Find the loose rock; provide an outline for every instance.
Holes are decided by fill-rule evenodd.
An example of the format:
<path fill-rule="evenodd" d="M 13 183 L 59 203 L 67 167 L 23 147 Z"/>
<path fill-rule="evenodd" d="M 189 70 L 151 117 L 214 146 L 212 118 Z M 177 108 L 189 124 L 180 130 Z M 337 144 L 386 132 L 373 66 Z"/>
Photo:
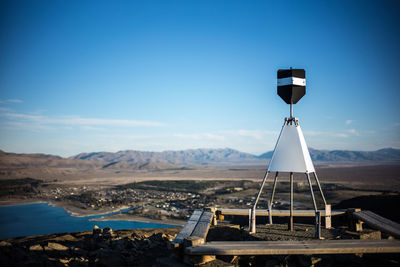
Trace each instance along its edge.
<path fill-rule="evenodd" d="M 69 248 L 65 246 L 58 243 L 55 243 L 49 242 L 47 246 L 44 247 L 44 250 L 47 251 L 57 250 L 58 251 L 67 251 Z"/>
<path fill-rule="evenodd" d="M 42 246 L 38 244 L 36 245 L 30 246 L 29 249 L 31 251 L 43 251 L 44 250 Z"/>

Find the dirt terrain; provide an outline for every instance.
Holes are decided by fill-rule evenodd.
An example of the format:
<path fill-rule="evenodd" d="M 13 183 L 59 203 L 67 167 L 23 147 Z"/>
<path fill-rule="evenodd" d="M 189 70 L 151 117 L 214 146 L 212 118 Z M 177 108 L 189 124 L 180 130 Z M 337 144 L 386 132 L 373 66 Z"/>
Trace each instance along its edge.
<path fill-rule="evenodd" d="M 0 205 L 27 203 L 38 201 L 45 202 L 64 208 L 76 216 L 81 216 L 104 213 L 130 207 L 142 207 L 134 212 L 117 215 L 106 219 L 141 220 L 160 220 L 174 222 L 185 221 L 194 209 L 210 206 L 237 208 L 249 208 L 253 202 L 265 172 L 265 168 L 233 168 L 229 169 L 213 168 L 205 168 L 153 170 L 136 170 L 116 172 L 102 171 L 95 169 L 79 172 L 75 170 L 70 174 L 56 175 L 50 171 L 48 174 L 43 174 L 47 169 L 39 167 L 45 163 L 41 162 L 38 166 L 33 167 L 38 173 L 33 172 L 28 176 L 22 176 L 30 171 L 21 167 L 9 168 L 10 177 L 4 173 L 0 174 Z M 347 199 L 358 197 L 378 196 L 384 194 L 397 194 L 400 190 L 400 164 L 390 165 L 359 165 L 335 166 L 327 165 L 317 166 L 317 172 L 326 198 L 329 204 L 335 205 Z M 312 202 L 309 188 L 305 175 L 295 174 L 294 179 L 294 193 L 295 208 L 304 209 L 312 209 Z M 274 208 L 288 208 L 289 192 L 288 174 L 283 173 L 279 175 L 274 204 Z M 266 201 L 270 196 L 272 185 L 273 175 L 269 176 L 259 203 L 259 208 L 266 207 Z M 313 181 L 318 205 L 322 205 L 322 200 Z"/>
<path fill-rule="evenodd" d="M 0 179 L 21 178 L 29 177 L 49 181 L 60 184 L 90 184 L 115 185 L 148 180 L 163 180 L 190 179 L 197 180 L 201 179 L 218 180 L 229 180 L 233 179 L 242 180 L 248 179 L 253 180 L 262 180 L 264 175 L 266 166 L 232 169 L 204 168 L 198 167 L 190 169 L 177 169 L 155 170 L 150 171 L 142 170 L 123 170 L 117 171 L 113 170 L 85 169 L 52 168 L 32 167 L 1 170 L 0 175 Z M 385 190 L 400 190 L 400 164 L 376 164 L 374 165 L 342 166 L 338 165 L 322 166 L 316 166 L 316 170 L 321 182 L 356 185 L 363 189 L 370 188 Z"/>
<path fill-rule="evenodd" d="M 14 239 L 8 239 L 0 241 L 0 265 L 3 266 L 150 266 L 154 265 L 159 266 L 170 266 L 170 252 L 167 247 L 169 241 L 171 241 L 179 231 L 179 228 L 169 228 L 146 230 L 114 230 L 107 228 L 87 232 L 66 233 L 18 238 Z"/>
<path fill-rule="evenodd" d="M 124 160 L 132 160 L 132 151 L 121 152 L 123 156 L 116 153 L 107 153 L 117 157 L 111 161 L 103 161 L 107 158 L 101 153 L 93 153 L 89 154 L 102 158 L 89 160 L 88 156 L 75 158 L 64 158 L 57 156 L 41 154 L 24 154 L 8 153 L 0 150 L 0 180 L 7 179 L 34 178 L 55 184 L 82 185 L 97 185 L 112 186 L 148 180 L 247 180 L 261 181 L 264 175 L 269 159 L 258 158 L 257 164 L 245 162 L 249 155 L 243 155 L 236 151 L 231 150 L 206 151 L 207 153 L 201 150 L 176 152 L 167 154 L 171 157 L 161 158 L 154 162 L 150 161 L 137 162 L 123 161 Z M 322 183 L 331 183 L 349 185 L 353 188 L 381 190 L 400 190 L 400 162 L 394 160 L 397 150 L 390 149 L 395 152 L 393 161 L 389 163 L 382 161 L 355 162 L 351 161 L 347 163 L 315 161 L 317 172 Z M 211 165 L 176 165 L 160 161 L 168 159 L 175 163 L 174 159 L 182 157 L 182 153 L 186 153 L 188 158 L 214 158 L 216 153 L 215 163 Z M 218 159 L 230 159 L 235 155 L 235 164 L 217 166 Z M 123 157 L 126 153 L 131 156 L 127 158 Z M 331 151 L 337 155 L 340 151 Z M 186 161 L 176 161 L 181 164 Z M 148 155 L 158 154 L 149 152 Z M 243 157 L 242 163 L 238 160 Z M 298 179 L 305 180 L 304 176 Z"/>
<path fill-rule="evenodd" d="M 249 208 L 253 202 L 265 172 L 265 166 L 255 166 L 230 168 L 202 167 L 157 169 L 153 164 L 150 169 L 104 169 L 95 162 L 85 161 L 80 167 L 68 166 L 69 162 L 59 158 L 39 159 L 37 164 L 30 162 L 27 166 L 20 157 L 14 165 L 12 160 L 0 163 L 0 204 L 30 203 L 36 201 L 49 202 L 66 209 L 77 216 L 103 213 L 133 206 L 135 209 L 125 213 L 117 214 L 101 219 L 136 220 L 183 223 L 193 210 L 209 206 Z M 68 233 L 3 240 L 0 243 L 0 266 L 22 265 L 67 266 L 184 266 L 172 256 L 167 247 L 169 242 L 180 229 L 135 230 L 122 230 L 112 231 L 105 229 L 92 232 Z M 317 172 L 327 200 L 335 208 L 359 207 L 372 210 L 381 215 L 396 221 L 400 220 L 391 212 L 399 203 L 400 179 L 400 164 L 366 164 L 362 165 L 317 165 Z M 364 255 L 363 257 L 355 255 L 341 256 L 240 257 L 234 262 L 230 259 L 220 258 L 210 266 L 229 266 L 229 261 L 238 266 L 281 265 L 301 266 L 318 265 L 375 265 L 382 262 L 386 266 L 395 266 L 399 264 L 398 256 Z M 278 220 L 274 226 L 266 227 L 250 238 L 280 240 L 286 237 L 296 241 L 312 238 L 313 227 L 312 222 L 303 222 L 296 220 L 296 228 L 295 235 L 288 235 L 285 224 L 279 224 Z M 312 209 L 308 184 L 305 176 L 296 174 L 294 178 L 295 184 L 295 209 Z M 216 240 L 227 238 L 241 240 L 246 237 L 245 225 L 240 228 L 225 227 L 210 229 L 208 240 Z M 289 191 L 288 174 L 281 174 L 279 179 L 273 208 L 288 209 Z M 326 238 L 358 238 L 335 224 L 335 229 L 322 232 Z M 266 182 L 265 190 L 259 202 L 260 208 L 265 207 L 271 190 L 273 175 Z M 316 193 L 318 205 L 322 205 L 320 194 Z M 244 218 L 244 223 L 248 223 L 248 218 Z"/>
<path fill-rule="evenodd" d="M 109 228 L 100 229 L 96 228 L 92 231 L 35 236 L 2 240 L 0 244 L 0 266 L 155 266 L 189 266 L 184 263 L 183 258 L 169 248 L 169 244 L 179 232 L 179 228 L 168 228 L 148 230 L 113 230 Z M 399 254 L 361 254 L 359 255 L 314 255 L 266 256 L 242 256 L 238 257 L 226 256 L 218 256 L 217 259 L 202 266 L 206 267 L 217 266 L 335 266 L 343 265 L 350 266 L 398 266 L 400 262 Z M 268 240 L 272 241 L 281 240 L 306 240 L 313 239 L 313 225 L 307 224 L 295 224 L 295 232 L 289 232 L 285 224 L 259 225 L 257 235 L 250 235 L 245 228 L 223 223 L 211 228 L 207 237 L 207 241 L 229 240 L 233 241 Z M 345 227 L 328 230 L 323 229 L 322 235 L 327 239 L 341 239 L 380 238 L 380 233 L 367 229 L 360 233 L 349 232 Z"/>

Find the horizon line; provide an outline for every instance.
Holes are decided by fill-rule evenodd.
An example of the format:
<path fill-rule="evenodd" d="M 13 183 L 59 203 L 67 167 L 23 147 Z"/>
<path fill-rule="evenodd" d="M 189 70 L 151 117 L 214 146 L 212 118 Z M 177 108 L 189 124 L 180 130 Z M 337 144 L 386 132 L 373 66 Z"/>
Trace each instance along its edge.
<path fill-rule="evenodd" d="M 38 154 L 56 156 L 63 158 L 69 158 L 77 156 L 81 154 L 104 153 L 114 153 L 112 154 L 129 151 L 142 152 L 156 153 L 173 152 L 185 151 L 196 150 L 225 150 L 230 149 L 242 153 L 252 155 L 258 157 L 264 154 L 275 151 L 274 150 L 270 150 L 262 153 L 258 155 L 251 153 L 238 150 L 233 148 L 226 147 L 224 148 L 193 148 L 177 150 L 165 150 L 161 151 L 141 150 L 129 149 L 114 151 L 116 152 L 108 151 L 102 151 L 82 152 L 78 153 L 71 156 L 64 157 L 57 154 L 46 153 L 42 152 L 33 152 L 29 153 L 25 152 L 14 152 L 6 151 L 0 148 L 0 151 L 5 153 L 22 154 Z M 311 150 L 326 151 L 330 152 L 335 151 L 361 152 L 374 152 L 387 149 L 400 150 L 400 148 L 390 147 L 384 147 L 379 149 L 373 150 L 359 150 L 337 149 L 317 149 L 310 147 L 307 149 Z"/>

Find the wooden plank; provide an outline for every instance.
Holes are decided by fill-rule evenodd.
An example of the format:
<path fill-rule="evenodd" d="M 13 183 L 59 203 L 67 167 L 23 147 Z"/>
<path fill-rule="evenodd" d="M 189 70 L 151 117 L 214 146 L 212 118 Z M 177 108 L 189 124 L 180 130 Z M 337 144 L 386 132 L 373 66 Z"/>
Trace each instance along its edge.
<path fill-rule="evenodd" d="M 183 228 L 182 229 L 175 238 L 172 243 L 175 244 L 182 243 L 185 238 L 191 235 L 193 231 L 197 224 L 197 221 L 187 221 Z"/>
<path fill-rule="evenodd" d="M 191 236 L 195 236 L 205 239 L 208 233 L 211 223 L 214 213 L 212 212 L 204 211 L 198 222 L 191 235 Z"/>
<path fill-rule="evenodd" d="M 209 242 L 205 244 L 194 247 L 190 247 L 186 248 L 186 253 L 190 255 L 282 255 L 305 254 L 344 254 L 367 253 L 400 253 L 400 240 L 310 240 L 308 241 L 223 241 Z"/>
<path fill-rule="evenodd" d="M 235 209 L 221 208 L 217 210 L 223 215 L 239 215 L 248 216 L 248 209 Z M 302 217 L 314 217 L 315 215 L 315 211 L 313 210 L 294 210 L 293 216 Z M 288 210 L 272 210 L 272 216 L 281 217 L 286 217 L 290 215 L 290 211 Z M 256 211 L 256 215 L 259 216 L 269 216 L 268 211 L 267 209 L 257 209 Z M 341 215 L 346 213 L 346 210 L 332 210 L 331 212 L 331 216 Z M 321 216 L 325 216 L 325 210 L 321 210 Z"/>
<path fill-rule="evenodd" d="M 390 242 L 394 241 L 396 244 L 400 245 L 400 240 L 390 239 L 385 239 L 381 240 L 375 239 L 349 239 L 327 240 L 320 240 L 312 239 L 314 240 L 293 241 L 289 240 L 285 241 L 213 241 L 205 243 L 204 246 L 213 246 L 215 245 L 243 247 L 250 246 L 256 247 L 265 244 L 263 243 L 272 245 L 276 247 L 286 247 L 288 246 L 295 247 L 301 244 L 305 246 L 315 246 L 324 247 L 337 246 L 354 245 L 377 246 L 383 243 Z"/>
<path fill-rule="evenodd" d="M 199 222 L 207 222 L 211 221 L 212 217 L 213 217 L 214 213 L 209 211 L 204 211 L 199 220 Z"/>
<path fill-rule="evenodd" d="M 198 209 L 194 210 L 194 211 L 189 219 L 190 220 L 195 220 L 195 221 L 199 220 L 199 219 L 201 216 L 203 212 L 203 210 L 199 209 Z"/>
<path fill-rule="evenodd" d="M 397 238 L 400 238 L 400 224 L 398 224 L 390 220 L 380 216 L 370 211 L 362 211 L 358 212 L 354 212 L 353 215 L 356 219 L 358 219 L 362 221 L 369 226 L 373 228 L 389 234 Z"/>
<path fill-rule="evenodd" d="M 241 247 L 249 245 L 250 246 L 258 246 L 264 244 L 272 243 L 270 244 L 277 247 L 294 246 L 292 247 L 299 245 L 297 244 L 302 244 L 308 246 L 312 244 L 319 246 L 331 246 L 336 245 L 340 246 L 348 244 L 359 244 L 378 245 L 384 243 L 393 241 L 397 243 L 395 244 L 400 244 L 400 240 L 392 239 L 385 239 L 381 240 L 375 239 L 349 239 L 321 240 L 311 239 L 313 240 L 294 241 L 290 240 L 282 241 L 213 241 L 205 243 L 204 246 L 224 245 Z"/>
<path fill-rule="evenodd" d="M 210 223 L 204 222 L 198 222 L 198 223 L 191 236 L 195 236 L 198 237 L 205 239 L 207 234 L 210 227 Z"/>
<path fill-rule="evenodd" d="M 353 213 L 354 217 L 362 221 L 371 227 L 397 236 L 397 237 L 400 236 L 400 225 L 396 223 L 378 215 L 370 211 L 365 211 L 361 212 Z"/>
<path fill-rule="evenodd" d="M 195 228 L 201 215 L 203 214 L 203 211 L 201 210 L 195 210 L 189 219 L 185 224 L 181 230 L 175 238 L 172 243 L 174 244 L 178 244 L 182 243 L 185 238 L 191 235 Z"/>
<path fill-rule="evenodd" d="M 387 225 L 388 225 L 397 229 L 400 229 L 400 224 L 397 223 L 379 215 L 371 211 L 367 210 L 366 210 L 362 212 L 369 215 L 367 216 L 370 216 L 376 219 L 381 221 Z"/>

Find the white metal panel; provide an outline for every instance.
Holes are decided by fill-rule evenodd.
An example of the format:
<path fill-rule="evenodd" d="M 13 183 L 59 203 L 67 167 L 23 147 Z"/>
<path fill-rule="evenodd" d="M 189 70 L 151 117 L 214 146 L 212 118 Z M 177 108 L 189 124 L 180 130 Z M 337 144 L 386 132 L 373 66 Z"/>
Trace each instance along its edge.
<path fill-rule="evenodd" d="M 301 129 L 299 125 L 291 125 L 285 124 L 282 129 L 279 137 L 271 160 L 268 169 L 269 172 L 289 172 L 306 173 L 315 172 L 315 171 L 307 146 Z"/>
<path fill-rule="evenodd" d="M 285 78 L 279 78 L 278 81 L 278 86 L 292 85 L 305 86 L 306 86 L 306 82 L 305 78 L 292 77 L 289 77 Z"/>
<path fill-rule="evenodd" d="M 308 149 L 304 136 L 301 129 L 300 125 L 299 124 L 296 128 L 298 132 L 298 134 L 300 141 L 304 158 L 305 163 L 307 171 L 308 172 L 315 172 L 314 166 Z"/>

